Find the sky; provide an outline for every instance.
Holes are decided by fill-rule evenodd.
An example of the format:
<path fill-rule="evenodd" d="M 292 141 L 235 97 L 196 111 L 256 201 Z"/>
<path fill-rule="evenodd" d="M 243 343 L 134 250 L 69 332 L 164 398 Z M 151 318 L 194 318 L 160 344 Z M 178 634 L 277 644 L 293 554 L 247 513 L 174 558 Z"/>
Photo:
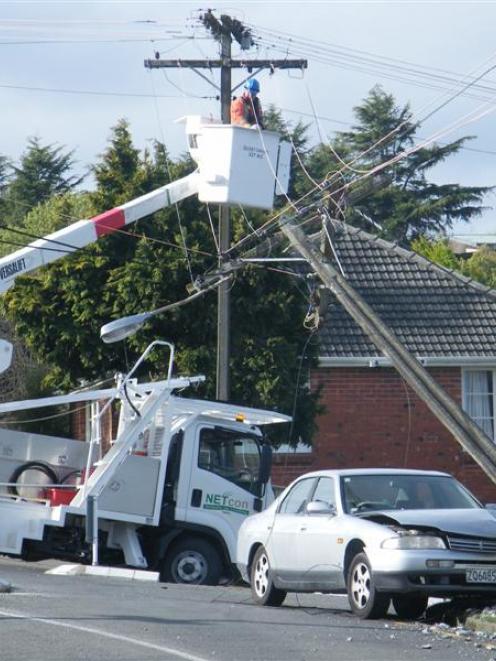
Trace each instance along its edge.
<path fill-rule="evenodd" d="M 377 82 L 396 97 L 399 106 L 409 103 L 417 121 L 447 101 L 446 105 L 423 122 L 418 132 L 423 140 L 439 134 L 439 141 L 450 141 L 465 135 L 475 136 L 466 148 L 430 174 L 435 183 L 496 186 L 496 2 L 398 1 L 250 1 L 242 2 L 217 2 L 211 7 L 217 15 L 226 13 L 252 26 L 259 45 L 244 54 L 233 46 L 235 57 L 308 59 L 308 70 L 259 74 L 262 105 L 276 104 L 289 124 L 301 120 L 309 124 L 310 141 L 325 140 L 353 123 L 353 109 Z M 0 2 L 0 43 L 1 153 L 18 162 L 30 136 L 38 136 L 43 143 L 58 144 L 74 151 L 78 171 L 85 171 L 104 150 L 112 128 L 123 116 L 129 120 L 135 145 L 142 150 L 158 138 L 176 155 L 186 149 L 183 127 L 174 120 L 186 114 L 220 115 L 214 87 L 193 72 L 182 70 L 146 70 L 143 61 L 159 51 L 162 58 L 217 58 L 218 46 L 197 21 L 200 2 L 73 1 Z M 479 220 L 455 226 L 455 233 L 473 239 L 482 234 L 496 234 L 496 210 L 489 208 Z M 496 206 L 496 195 L 490 192 L 485 201 L 488 207 Z M 481 75 L 481 79 L 462 94 L 463 87 Z M 241 73 L 234 72 L 233 83 L 241 81 Z M 217 73 L 207 74 L 215 84 Z"/>

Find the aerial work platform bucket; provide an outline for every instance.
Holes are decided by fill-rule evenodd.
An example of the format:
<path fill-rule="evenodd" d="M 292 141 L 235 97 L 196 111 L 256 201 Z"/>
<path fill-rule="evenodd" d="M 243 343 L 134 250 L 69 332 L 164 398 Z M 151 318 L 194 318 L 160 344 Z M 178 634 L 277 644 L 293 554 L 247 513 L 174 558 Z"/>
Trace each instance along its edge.
<path fill-rule="evenodd" d="M 273 209 L 275 195 L 286 194 L 288 186 L 290 171 L 291 145 L 286 142 L 281 142 L 279 134 L 272 131 L 261 131 L 257 127 L 249 128 L 234 125 L 215 123 L 201 117 L 189 116 L 185 118 L 190 154 L 199 166 L 200 181 L 198 194 L 200 201 L 219 204 L 240 205 L 263 209 Z"/>

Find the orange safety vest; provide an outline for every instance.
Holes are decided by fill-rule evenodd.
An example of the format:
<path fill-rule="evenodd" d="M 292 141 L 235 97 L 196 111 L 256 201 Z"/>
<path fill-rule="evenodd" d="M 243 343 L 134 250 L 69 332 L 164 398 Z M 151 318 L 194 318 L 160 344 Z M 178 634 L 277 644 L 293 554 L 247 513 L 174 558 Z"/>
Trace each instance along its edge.
<path fill-rule="evenodd" d="M 261 105 L 257 97 L 248 97 L 244 95 L 234 99 L 231 105 L 231 124 L 235 124 L 245 126 L 247 125 L 252 126 L 257 124 L 263 129 Z"/>

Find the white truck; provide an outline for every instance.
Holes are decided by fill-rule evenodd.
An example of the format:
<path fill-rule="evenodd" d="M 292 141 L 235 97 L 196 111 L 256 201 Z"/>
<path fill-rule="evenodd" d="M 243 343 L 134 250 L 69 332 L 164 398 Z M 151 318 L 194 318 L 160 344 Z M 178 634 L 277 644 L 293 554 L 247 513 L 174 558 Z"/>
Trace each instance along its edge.
<path fill-rule="evenodd" d="M 127 376 L 119 376 L 115 388 L 0 404 L 0 415 L 44 407 L 93 402 L 88 442 L 18 431 L 0 427 L 0 553 L 12 555 L 39 555 L 105 562 L 159 570 L 163 579 L 186 583 L 217 583 L 221 576 L 228 576 L 234 566 L 237 529 L 248 514 L 262 509 L 274 498 L 270 484 L 271 451 L 259 427 L 290 420 L 282 414 L 177 396 L 176 392 L 201 381 L 203 377 L 172 378 L 173 346 L 159 340 L 150 345 Z M 202 201 L 223 204 L 238 204 L 271 209 L 275 193 L 285 193 L 289 177 L 290 148 L 273 132 L 247 129 L 190 117 L 185 120 L 190 150 L 199 167 L 193 174 L 91 219 L 81 220 L 0 259 L 0 293 L 12 286 L 16 278 L 82 247 L 157 210 L 197 193 Z M 134 376 L 150 352 L 163 344 L 171 349 L 166 380 L 141 384 Z M 119 406 L 118 431 L 107 452 L 102 452 L 102 417 L 114 402 Z M 9 367 L 13 350 L 8 342 L 0 339 L 0 373 Z M 63 252 L 53 250 L 62 244 Z"/>
<path fill-rule="evenodd" d="M 91 435 L 88 442 L 0 428 L 0 554 L 60 557 L 84 562 L 97 560 L 159 571 L 162 579 L 174 582 L 216 584 L 222 576 L 229 576 L 234 566 L 237 530 L 246 516 L 266 507 L 274 499 L 270 483 L 271 448 L 264 440 L 260 426 L 289 421 L 286 415 L 217 402 L 180 397 L 173 393 L 202 381 L 203 377 L 172 378 L 173 346 L 158 340 L 150 345 L 127 376 L 119 376 L 116 388 L 0 404 L 0 414 L 92 401 Z M 168 377 L 162 381 L 140 384 L 133 376 L 150 352 L 161 345 L 170 346 Z M 120 403 L 117 435 L 106 453 L 102 453 L 102 418 L 114 401 Z M 97 518 L 93 539 L 87 539 L 87 516 L 90 503 L 90 519 Z"/>

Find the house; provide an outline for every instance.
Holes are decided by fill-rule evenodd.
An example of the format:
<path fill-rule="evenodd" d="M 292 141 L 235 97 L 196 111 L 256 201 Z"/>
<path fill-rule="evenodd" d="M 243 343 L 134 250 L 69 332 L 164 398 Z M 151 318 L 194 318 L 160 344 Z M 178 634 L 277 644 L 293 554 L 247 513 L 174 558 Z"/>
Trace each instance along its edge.
<path fill-rule="evenodd" d="M 326 467 L 376 467 L 393 466 L 447 471 L 455 475 L 483 501 L 496 501 L 496 486 L 405 383 L 396 371 L 331 294 L 319 334 L 320 344 L 318 366 L 310 372 L 311 388 L 321 388 L 321 399 L 326 411 L 318 418 L 318 430 L 310 453 L 277 453 L 274 466 L 274 483 L 284 484 L 303 472 Z M 495 440 L 496 352 L 496 292 L 469 279 L 436 265 L 408 250 L 337 221 L 333 221 L 332 241 L 335 254 L 347 279 L 379 315 L 411 353 L 415 355 L 438 382 L 472 417 L 491 439 Z"/>

